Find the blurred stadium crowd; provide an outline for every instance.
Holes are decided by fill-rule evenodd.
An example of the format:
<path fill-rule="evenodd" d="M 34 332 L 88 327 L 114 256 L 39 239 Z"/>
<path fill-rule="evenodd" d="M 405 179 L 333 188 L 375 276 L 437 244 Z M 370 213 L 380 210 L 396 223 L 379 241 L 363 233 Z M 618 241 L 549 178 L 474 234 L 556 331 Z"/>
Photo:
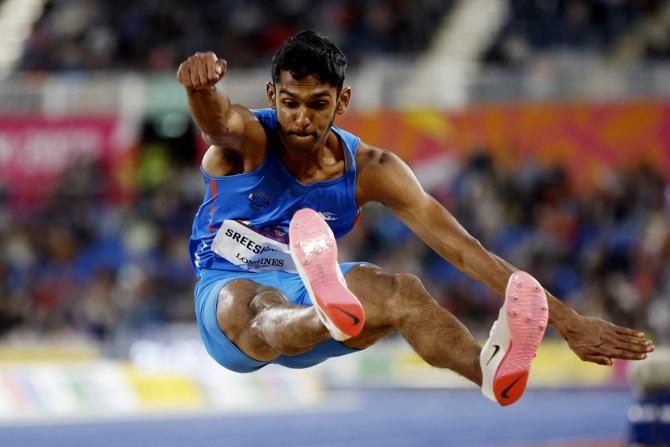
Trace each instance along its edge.
<path fill-rule="evenodd" d="M 27 44 L 21 66 L 24 70 L 83 70 L 136 69 L 153 71 L 170 70 L 196 51 L 212 50 L 225 55 L 232 67 L 248 67 L 268 62 L 275 49 L 289 36 L 305 28 L 317 29 L 339 42 L 353 64 L 366 56 L 393 53 L 409 54 L 426 47 L 430 36 L 451 4 L 451 0 L 421 0 L 409 2 L 398 0 L 346 0 L 319 2 L 300 0 L 285 0 L 269 2 L 258 0 L 236 1 L 202 0 L 187 2 L 181 0 L 143 1 L 70 0 L 49 3 L 45 13 L 37 24 Z"/>
<path fill-rule="evenodd" d="M 144 140 L 133 173 L 135 192 L 133 199 L 121 204 L 107 199 L 96 164 L 73 166 L 43 205 L 29 210 L 2 209 L 0 232 L 0 301 L 23 319 L 22 328 L 37 335 L 85 335 L 100 340 L 170 322 L 193 320 L 192 291 L 194 280 L 186 248 L 192 217 L 201 199 L 201 179 L 196 164 L 171 160 L 170 153 L 176 149 L 167 142 Z M 576 190 L 560 167 L 544 167 L 528 159 L 513 170 L 502 167 L 482 151 L 460 166 L 454 179 L 430 190 L 485 246 L 523 269 L 528 269 L 549 289 L 581 311 L 636 327 L 650 327 L 658 338 L 670 336 L 670 311 L 667 305 L 670 294 L 670 240 L 662 174 L 650 166 L 641 166 L 626 172 L 615 172 L 589 192 Z M 421 277 L 435 297 L 477 333 L 483 334 L 497 314 L 500 298 L 469 279 L 434 254 L 386 210 L 370 206 L 355 231 L 341 242 L 341 259 L 370 261 L 390 270 L 415 273 Z"/>
<path fill-rule="evenodd" d="M 18 323 L 17 333 L 40 335 L 78 334 L 106 342 L 120 333 L 193 318 L 192 289 L 195 282 L 186 250 L 192 217 L 201 200 L 202 188 L 196 158 L 177 155 L 196 153 L 194 132 L 176 148 L 172 142 L 147 136 L 139 143 L 136 160 L 127 173 L 134 187 L 131 201 L 110 200 L 96 164 L 74 165 L 40 207 L 13 210 L 5 193 L 0 211 L 0 307 L 9 310 L 0 327 Z M 620 324 L 651 329 L 656 338 L 670 340 L 670 235 L 664 173 L 646 164 L 611 174 L 590 190 L 576 190 L 563 169 L 525 160 L 513 169 L 499 164 L 483 151 L 459 165 L 455 178 L 431 190 L 486 247 L 536 276 L 550 290 L 587 314 L 607 317 Z M 184 57 L 198 50 L 213 49 L 238 67 L 266 64 L 277 45 L 296 30 L 315 28 L 339 41 L 353 65 L 365 57 L 388 54 L 415 55 L 424 48 L 453 1 L 343 0 L 316 2 L 293 0 L 262 2 L 258 0 L 139 1 L 65 0 L 50 2 L 28 39 L 19 69 L 29 71 L 114 70 L 173 71 Z M 509 0 L 512 14 L 484 58 L 491 64 L 522 65 L 529 54 L 547 48 L 610 48 L 614 39 L 655 10 L 663 2 L 650 0 Z M 341 243 L 344 259 L 370 261 L 393 271 L 406 271 L 419 275 L 436 298 L 479 334 L 484 334 L 497 314 L 501 299 L 459 273 L 427 249 L 393 217 L 378 207 L 370 207 L 353 233 Z M 649 46 L 649 55 L 668 58 L 668 32 Z"/>
<path fill-rule="evenodd" d="M 656 13 L 664 2 L 657 0 L 547 0 L 543 1 L 509 0 L 510 9 L 509 18 L 500 30 L 492 45 L 484 55 L 485 63 L 514 67 L 520 67 L 535 60 L 541 55 L 554 52 L 582 53 L 611 52 L 626 34 L 643 20 Z M 670 53 L 670 33 L 662 27 L 649 34 L 644 45 L 644 56 L 650 58 L 666 58 Z"/>
<path fill-rule="evenodd" d="M 388 56 L 414 57 L 427 47 L 435 31 L 453 6 L 454 0 L 333 0 L 322 2 L 299 0 L 262 1 L 202 0 L 187 2 L 180 0 L 114 1 L 60 0 L 47 3 L 45 12 L 35 26 L 25 47 L 20 68 L 29 71 L 141 70 L 150 71 L 170 70 L 195 51 L 212 50 L 225 55 L 232 67 L 248 67 L 267 63 L 276 47 L 291 34 L 303 29 L 317 29 L 334 39 L 344 50 L 353 66 L 367 57 Z M 635 26 L 658 11 L 664 2 L 660 0 L 508 0 L 509 15 L 490 48 L 482 55 L 486 63 L 510 67 L 521 66 L 537 59 L 538 55 L 553 51 L 596 52 L 610 51 Z M 670 30 L 658 26 L 646 36 L 645 53 L 646 57 L 666 59 L 670 54 Z"/>

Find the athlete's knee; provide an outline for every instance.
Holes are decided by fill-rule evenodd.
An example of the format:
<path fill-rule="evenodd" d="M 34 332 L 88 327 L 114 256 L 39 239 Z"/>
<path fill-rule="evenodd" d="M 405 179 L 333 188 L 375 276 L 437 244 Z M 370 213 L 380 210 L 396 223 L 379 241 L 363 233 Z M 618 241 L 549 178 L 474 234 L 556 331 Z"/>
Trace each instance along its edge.
<path fill-rule="evenodd" d="M 250 307 L 250 303 L 256 293 L 258 287 L 255 283 L 244 280 L 235 280 L 223 287 L 219 293 L 218 298 L 216 311 L 217 321 L 220 328 L 230 337 L 237 336 L 247 328 L 249 322 L 253 317 L 253 313 Z"/>
<path fill-rule="evenodd" d="M 255 316 L 267 309 L 278 305 L 282 305 L 288 303 L 288 301 L 278 290 L 265 287 L 261 287 L 256 290 L 249 304 Z"/>
<path fill-rule="evenodd" d="M 322 327 L 322 323 L 312 308 L 291 303 L 279 290 L 271 288 L 260 288 L 252 299 L 249 306 L 255 314 L 249 323 L 249 332 L 262 340 L 278 354 L 293 356 L 304 353 L 313 347 L 315 343 L 310 337 L 305 337 L 303 332 L 311 326 Z"/>
<path fill-rule="evenodd" d="M 222 289 L 218 296 L 217 311 L 217 322 L 221 331 L 247 355 L 257 360 L 271 360 L 277 357 L 277 352 L 265 341 L 254 322 L 258 314 L 253 304 L 263 287 L 250 281 L 240 280 L 231 282 Z M 260 300 L 255 303 L 260 304 Z"/>
<path fill-rule="evenodd" d="M 420 278 L 413 274 L 405 273 L 394 274 L 395 291 L 394 296 L 397 299 L 405 301 L 413 301 L 429 299 L 430 298 Z"/>
<path fill-rule="evenodd" d="M 396 284 L 394 279 L 395 275 L 385 272 L 380 268 L 371 264 L 362 264 L 351 269 L 347 274 L 345 278 L 349 289 L 360 299 L 367 302 L 384 301 L 390 296 L 395 293 Z"/>
<path fill-rule="evenodd" d="M 391 317 L 392 325 L 397 329 L 401 328 L 410 318 L 418 313 L 425 312 L 425 305 L 431 305 L 433 300 L 426 290 L 421 280 L 415 275 L 407 273 L 400 273 L 393 275 L 393 292 L 390 296 L 387 303 L 388 313 Z"/>
<path fill-rule="evenodd" d="M 362 265 L 351 270 L 346 277 L 347 283 L 350 289 L 360 300 L 366 313 L 366 326 L 383 327 L 398 327 L 411 311 L 417 307 L 417 302 L 430 298 L 419 279 L 416 275 L 402 273 L 396 274 L 385 272 L 377 267 L 369 265 Z"/>

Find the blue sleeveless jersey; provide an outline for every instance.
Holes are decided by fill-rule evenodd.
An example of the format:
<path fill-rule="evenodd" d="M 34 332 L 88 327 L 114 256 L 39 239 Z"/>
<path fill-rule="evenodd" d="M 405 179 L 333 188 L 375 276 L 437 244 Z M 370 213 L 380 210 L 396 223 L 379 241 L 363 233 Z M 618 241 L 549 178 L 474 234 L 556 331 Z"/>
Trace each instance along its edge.
<path fill-rule="evenodd" d="M 360 212 L 355 199 L 356 185 L 356 169 L 355 156 L 360 138 L 332 125 L 332 129 L 343 145 L 346 169 L 343 175 L 334 179 L 307 185 L 300 183 L 278 159 L 280 144 L 277 133 L 276 111 L 268 108 L 253 111 L 268 135 L 268 146 L 265 159 L 259 167 L 253 171 L 229 176 L 210 176 L 201 166 L 201 171 L 205 184 L 204 199 L 194 219 L 189 246 L 191 261 L 198 278 L 207 270 L 242 271 L 242 269 L 212 251 L 212 243 L 224 220 L 234 220 L 262 234 L 274 233 L 286 237 L 290 220 L 296 211 L 303 208 L 312 208 L 322 214 L 337 238 L 344 236 L 354 227 Z"/>

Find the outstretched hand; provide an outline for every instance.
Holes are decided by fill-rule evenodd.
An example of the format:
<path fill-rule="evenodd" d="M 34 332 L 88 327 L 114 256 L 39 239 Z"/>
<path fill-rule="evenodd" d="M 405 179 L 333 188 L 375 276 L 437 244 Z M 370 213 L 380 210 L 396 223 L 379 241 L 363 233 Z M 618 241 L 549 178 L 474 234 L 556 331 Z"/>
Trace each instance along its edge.
<path fill-rule="evenodd" d="M 653 342 L 644 339 L 644 333 L 639 331 L 615 325 L 602 319 L 577 315 L 570 322 L 558 329 L 561 336 L 565 339 L 569 346 L 581 360 L 609 366 L 613 365 L 613 359 L 638 360 L 646 359 L 648 353 L 654 350 Z"/>

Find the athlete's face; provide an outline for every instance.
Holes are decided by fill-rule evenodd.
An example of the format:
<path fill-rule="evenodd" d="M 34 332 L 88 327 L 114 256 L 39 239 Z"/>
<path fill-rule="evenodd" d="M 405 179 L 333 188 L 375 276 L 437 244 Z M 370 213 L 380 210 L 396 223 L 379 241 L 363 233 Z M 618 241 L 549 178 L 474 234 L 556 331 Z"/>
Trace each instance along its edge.
<path fill-rule="evenodd" d="M 336 88 L 329 83 L 321 83 L 312 74 L 300 80 L 295 80 L 289 71 L 281 71 L 279 80 L 276 84 L 268 83 L 267 88 L 268 99 L 271 106 L 277 110 L 280 138 L 288 150 L 299 152 L 312 152 L 325 143 L 330 127 L 333 123 L 336 115 L 344 113 L 350 101 L 351 90 L 348 86 L 343 88 L 338 96 Z"/>

